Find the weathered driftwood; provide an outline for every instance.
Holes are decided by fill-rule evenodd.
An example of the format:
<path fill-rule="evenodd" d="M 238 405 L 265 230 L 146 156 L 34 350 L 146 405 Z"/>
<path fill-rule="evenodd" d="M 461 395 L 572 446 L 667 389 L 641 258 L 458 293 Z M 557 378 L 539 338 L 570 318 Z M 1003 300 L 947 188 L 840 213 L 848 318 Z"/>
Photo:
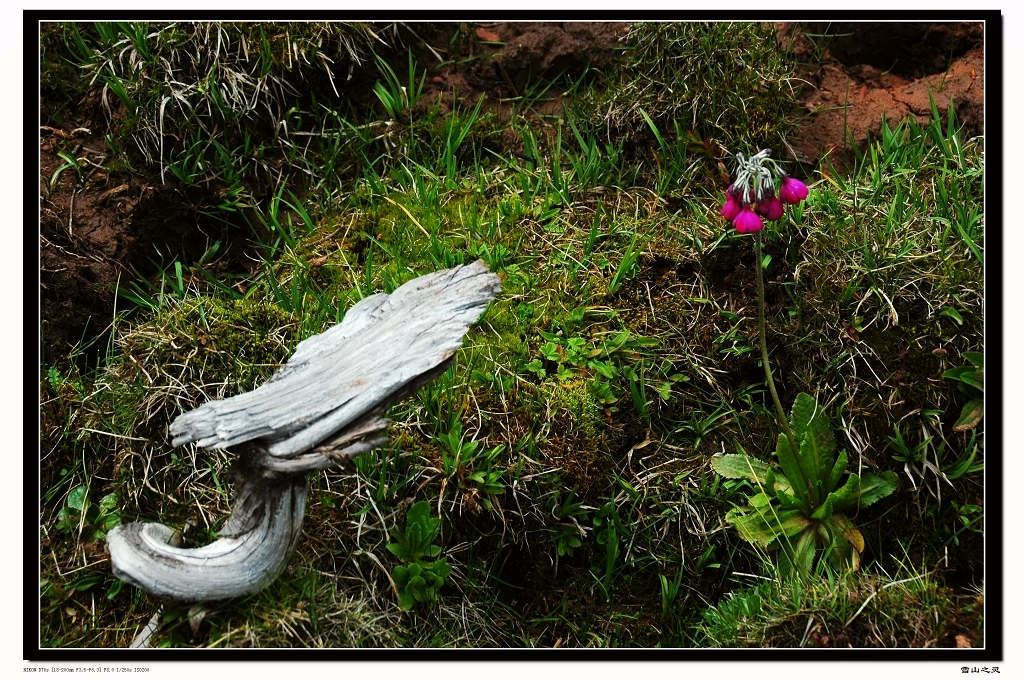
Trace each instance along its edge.
<path fill-rule="evenodd" d="M 203 448 L 239 448 L 244 479 L 231 515 L 213 544 L 189 550 L 171 545 L 175 531 L 159 523 L 133 523 L 117 527 L 107 535 L 114 575 L 155 595 L 188 602 L 222 600 L 256 592 L 274 580 L 287 563 L 300 532 L 306 497 L 306 472 L 325 468 L 387 441 L 385 413 L 388 407 L 446 369 L 470 324 L 476 320 L 500 289 L 498 278 L 479 262 L 429 274 L 408 282 L 389 295 L 375 294 L 352 306 L 341 323 L 298 344 L 292 357 L 269 381 L 253 391 L 207 403 L 178 417 L 170 426 L 174 446 L 192 442 Z"/>

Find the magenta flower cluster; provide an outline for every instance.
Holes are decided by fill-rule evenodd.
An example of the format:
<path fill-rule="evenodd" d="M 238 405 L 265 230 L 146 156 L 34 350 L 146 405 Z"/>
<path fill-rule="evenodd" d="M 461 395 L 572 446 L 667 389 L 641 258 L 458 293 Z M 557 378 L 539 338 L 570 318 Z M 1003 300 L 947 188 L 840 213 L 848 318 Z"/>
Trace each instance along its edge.
<path fill-rule="evenodd" d="M 808 188 L 804 183 L 785 174 L 774 160 L 770 158 L 770 149 L 765 149 L 747 159 L 742 153 L 736 154 L 737 168 L 734 183 L 729 186 L 726 192 L 726 199 L 721 208 L 722 216 L 733 223 L 738 233 L 752 233 L 760 231 L 764 225 L 763 219 L 777 221 L 785 214 L 785 204 L 798 204 L 808 196 Z M 776 190 L 777 179 L 779 183 Z"/>

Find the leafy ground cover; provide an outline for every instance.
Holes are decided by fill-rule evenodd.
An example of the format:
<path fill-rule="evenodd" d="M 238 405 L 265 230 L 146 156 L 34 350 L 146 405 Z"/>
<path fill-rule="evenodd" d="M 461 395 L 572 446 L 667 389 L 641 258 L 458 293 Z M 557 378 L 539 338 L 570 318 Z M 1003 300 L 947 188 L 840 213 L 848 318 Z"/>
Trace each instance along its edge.
<path fill-rule="evenodd" d="M 43 646 L 126 646 L 158 610 L 162 627 L 152 642 L 164 646 L 911 646 L 984 645 L 983 194 L 984 142 L 944 103 L 903 119 L 877 117 L 876 135 L 809 161 L 776 155 L 811 188 L 809 198 L 763 232 L 769 355 L 784 405 L 808 395 L 827 412 L 851 474 L 900 480 L 896 491 L 849 511 L 862 539 L 858 570 L 823 560 L 807 575 L 783 569 L 779 551 L 746 542 L 727 520 L 761 491 L 758 475 L 719 474 L 724 453 L 771 462 L 779 434 L 758 350 L 756 264 L 749 236 L 736 233 L 718 214 L 734 155 L 799 136 L 802 69 L 829 64 L 828 37 L 804 30 L 820 51 L 791 52 L 770 25 L 658 24 L 557 28 L 585 46 L 558 51 L 539 38 L 554 26 L 44 24 L 43 247 L 73 249 L 82 234 L 112 229 L 109 218 L 69 220 L 56 207 L 89 194 L 131 225 L 119 250 L 101 254 L 127 265 L 113 273 L 85 263 L 118 303 L 101 324 L 71 332 L 44 314 L 40 398 L 40 611 Z M 480 259 L 501 275 L 503 293 L 469 334 L 451 369 L 393 409 L 390 444 L 355 458 L 345 469 L 313 476 L 304 532 L 287 570 L 271 588 L 247 599 L 197 608 L 166 607 L 111 577 L 103 536 L 119 522 L 146 518 L 181 527 L 187 546 L 213 539 L 233 494 L 232 452 L 170 448 L 165 429 L 173 417 L 206 401 L 251 389 L 267 378 L 301 340 L 338 322 L 355 301 L 430 271 Z M 44 256 L 44 305 L 77 295 Z M 79 108 L 97 113 L 86 131 L 74 125 Z"/>

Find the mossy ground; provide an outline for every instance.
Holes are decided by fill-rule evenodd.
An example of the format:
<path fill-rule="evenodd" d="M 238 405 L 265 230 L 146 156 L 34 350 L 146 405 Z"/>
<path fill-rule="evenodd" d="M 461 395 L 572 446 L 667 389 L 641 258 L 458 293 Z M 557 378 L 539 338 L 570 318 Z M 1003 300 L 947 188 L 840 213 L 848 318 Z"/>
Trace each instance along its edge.
<path fill-rule="evenodd" d="M 502 278 L 502 293 L 468 335 L 450 370 L 392 410 L 391 443 L 326 473 L 313 475 L 304 532 L 287 570 L 271 588 L 244 600 L 208 607 L 200 618 L 170 607 L 155 643 L 176 646 L 835 646 L 915 646 L 941 644 L 978 603 L 962 599 L 978 579 L 984 431 L 952 432 L 963 397 L 942 372 L 982 346 L 981 141 L 960 139 L 952 126 L 901 124 L 866 152 L 857 168 L 841 177 L 819 169 L 809 201 L 766 234 L 769 348 L 784 404 L 809 391 L 832 411 L 852 460 L 867 469 L 896 470 L 907 483 L 901 491 L 856 519 L 869 545 L 861 573 L 823 575 L 821 583 L 789 583 L 722 522 L 726 511 L 745 497 L 745 483 L 716 477 L 709 457 L 738 449 L 767 457 L 777 435 L 758 354 L 753 253 L 748 239 L 729 232 L 718 217 L 720 153 L 687 135 L 711 135 L 729 150 L 786 128 L 785 56 L 778 51 L 769 71 L 742 74 L 763 79 L 765 97 L 730 110 L 730 126 L 676 135 L 662 123 L 736 98 L 735 82 L 702 72 L 702 98 L 671 110 L 662 100 L 640 101 L 663 139 L 640 117 L 614 120 L 635 134 L 630 148 L 604 144 L 601 124 L 572 115 L 552 121 L 515 108 L 500 115 L 457 99 L 444 110 L 416 101 L 394 119 L 372 106 L 354 113 L 316 109 L 315 142 L 298 168 L 316 168 L 319 155 L 341 147 L 352 164 L 282 176 L 277 188 L 247 209 L 235 203 L 219 215 L 249 228 L 263 255 L 252 272 L 237 279 L 210 277 L 200 262 L 152 284 L 150 302 L 117 317 L 111 347 L 99 366 L 82 370 L 72 359 L 45 367 L 42 386 L 42 641 L 43 646 L 126 646 L 159 604 L 111 577 L 102 541 L 103 513 L 61 523 L 72 490 L 84 485 L 90 504 L 114 494 L 118 517 L 189 526 L 185 541 L 198 544 L 215 536 L 233 495 L 232 453 L 169 448 L 165 428 L 175 416 L 206 401 L 251 389 L 268 377 L 301 339 L 337 323 L 354 301 L 440 268 L 482 259 Z M 389 574 L 398 562 L 386 548 L 410 504 L 425 499 L 442 521 L 439 541 L 453 570 L 437 601 L 400 611 Z M 731 57 L 747 55 L 766 28 L 686 27 L 684 42 L 648 24 L 622 78 L 586 95 L 620 102 L 631 85 L 666 76 L 659 63 L 643 74 L 646 54 L 687 56 L 727 41 Z M 478 445 L 467 459 L 451 452 L 451 433 Z M 742 573 L 777 579 L 752 589 Z M 893 447 L 897 430 L 914 451 Z"/>

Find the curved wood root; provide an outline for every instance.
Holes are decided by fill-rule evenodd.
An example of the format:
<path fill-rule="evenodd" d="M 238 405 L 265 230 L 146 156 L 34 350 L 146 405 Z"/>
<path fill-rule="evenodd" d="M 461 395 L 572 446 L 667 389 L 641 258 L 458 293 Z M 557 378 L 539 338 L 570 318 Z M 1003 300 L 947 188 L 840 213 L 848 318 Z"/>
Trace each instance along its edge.
<path fill-rule="evenodd" d="M 341 323 L 299 343 L 289 361 L 267 382 L 255 390 L 205 404 L 178 417 L 169 427 L 175 446 L 193 442 L 202 447 L 221 448 L 238 447 L 244 478 L 235 508 L 216 541 L 202 548 L 184 549 L 170 544 L 176 532 L 159 523 L 133 523 L 117 527 L 107 535 L 114 575 L 154 595 L 189 602 L 220 600 L 254 593 L 273 581 L 285 566 L 300 532 L 306 496 L 305 473 L 331 466 L 386 442 L 386 408 L 447 369 L 470 324 L 476 321 L 500 289 L 500 281 L 481 260 L 471 264 L 428 274 L 407 282 L 392 293 L 368 296 L 349 309 Z"/>
<path fill-rule="evenodd" d="M 184 602 L 217 601 L 255 593 L 273 581 L 285 567 L 300 533 L 306 499 L 306 481 L 303 473 L 282 479 L 249 479 L 243 486 L 233 512 L 214 542 L 203 547 L 190 549 L 171 546 L 176 531 L 160 523 L 132 523 L 116 527 L 107 536 L 115 576 L 154 595 Z"/>

